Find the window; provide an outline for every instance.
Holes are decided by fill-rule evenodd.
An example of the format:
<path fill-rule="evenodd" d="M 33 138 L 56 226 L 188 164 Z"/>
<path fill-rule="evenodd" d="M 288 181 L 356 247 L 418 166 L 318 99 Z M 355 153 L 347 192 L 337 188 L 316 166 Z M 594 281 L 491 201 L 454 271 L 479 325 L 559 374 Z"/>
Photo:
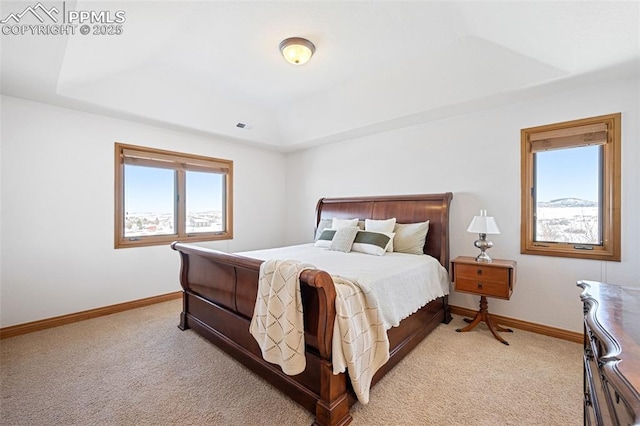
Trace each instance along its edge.
<path fill-rule="evenodd" d="M 115 143 L 115 248 L 168 244 L 174 241 L 202 241 L 232 239 L 232 161 Z"/>
<path fill-rule="evenodd" d="M 521 130 L 521 212 L 521 253 L 552 256 L 621 261 L 620 199 L 621 193 L 621 113 L 614 114 L 525 129 Z"/>

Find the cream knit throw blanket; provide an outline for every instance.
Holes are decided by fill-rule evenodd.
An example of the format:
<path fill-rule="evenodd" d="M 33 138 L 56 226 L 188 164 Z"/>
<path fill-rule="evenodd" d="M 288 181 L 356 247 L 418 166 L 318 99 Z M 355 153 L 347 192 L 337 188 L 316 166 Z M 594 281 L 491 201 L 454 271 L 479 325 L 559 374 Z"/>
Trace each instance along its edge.
<path fill-rule="evenodd" d="M 355 393 L 362 404 L 367 404 L 369 400 L 369 393 L 372 379 L 377 370 L 389 360 L 389 342 L 383 320 L 377 308 L 377 304 L 371 294 L 366 293 L 356 284 L 346 279 L 334 275 L 333 279 L 336 290 L 336 317 L 332 345 L 332 355 L 333 373 L 337 374 L 347 369 Z"/>
<path fill-rule="evenodd" d="M 299 274 L 306 269 L 316 269 L 312 265 L 290 260 L 268 260 L 261 264 L 256 303 L 250 327 L 250 332 L 256 340 L 266 361 L 279 365 L 286 375 L 295 375 L 301 373 L 306 368 L 303 313 L 300 291 Z M 373 375 L 389 359 L 389 342 L 385 327 L 374 300 L 370 294 L 364 293 L 358 285 L 344 278 L 333 276 L 333 280 L 336 288 L 336 315 L 332 345 L 333 374 L 339 374 L 347 369 L 354 390 L 360 402 L 367 405 L 369 399 L 369 392 Z"/>
<path fill-rule="evenodd" d="M 267 260 L 261 264 L 259 277 L 257 298 L 250 327 L 250 332 L 256 340 L 261 349 L 263 358 L 269 362 L 279 365 L 286 375 L 295 375 L 301 373 L 306 368 L 303 311 L 300 291 L 299 274 L 306 269 L 315 269 L 314 266 L 290 260 Z"/>

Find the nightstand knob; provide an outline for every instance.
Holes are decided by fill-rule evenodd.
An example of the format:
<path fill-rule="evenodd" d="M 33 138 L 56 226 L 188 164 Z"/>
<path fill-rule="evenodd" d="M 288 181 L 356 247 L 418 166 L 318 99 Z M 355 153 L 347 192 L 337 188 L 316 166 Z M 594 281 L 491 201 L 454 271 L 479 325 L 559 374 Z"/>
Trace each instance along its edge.
<path fill-rule="evenodd" d="M 482 283 L 477 283 L 478 290 L 479 289 L 483 289 L 483 287 Z"/>
<path fill-rule="evenodd" d="M 478 269 L 477 272 L 478 275 L 482 275 L 483 271 L 482 273 L 482 269 Z"/>

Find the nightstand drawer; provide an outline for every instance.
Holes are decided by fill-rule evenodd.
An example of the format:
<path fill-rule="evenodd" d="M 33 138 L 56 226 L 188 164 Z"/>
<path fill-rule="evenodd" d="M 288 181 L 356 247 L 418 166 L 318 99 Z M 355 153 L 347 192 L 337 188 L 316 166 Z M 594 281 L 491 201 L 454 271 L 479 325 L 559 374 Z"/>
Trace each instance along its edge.
<path fill-rule="evenodd" d="M 512 261 L 495 259 L 490 263 L 477 262 L 475 258 L 469 257 L 459 256 L 452 261 L 451 276 L 453 282 L 455 282 L 455 290 L 478 295 L 510 300 L 516 280 L 516 262 Z"/>
<path fill-rule="evenodd" d="M 464 278 L 459 275 L 456 277 L 455 286 L 457 291 L 500 298 L 509 299 L 510 297 L 510 290 L 508 281 L 497 282 L 495 281 L 489 281 L 482 279 L 474 279 Z"/>
<path fill-rule="evenodd" d="M 492 267 L 479 264 L 474 265 L 464 264 L 455 264 L 455 274 L 457 278 L 460 278 L 474 280 L 481 280 L 505 282 L 509 280 L 509 269 Z"/>

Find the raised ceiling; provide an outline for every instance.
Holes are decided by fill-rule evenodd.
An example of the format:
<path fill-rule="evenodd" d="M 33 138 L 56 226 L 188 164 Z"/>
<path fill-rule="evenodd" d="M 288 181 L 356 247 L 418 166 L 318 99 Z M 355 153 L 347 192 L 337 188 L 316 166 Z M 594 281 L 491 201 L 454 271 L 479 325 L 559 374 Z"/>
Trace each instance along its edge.
<path fill-rule="evenodd" d="M 289 151 L 316 144 L 333 142 L 513 101 L 548 88 L 600 73 L 638 74 L 640 59 L 640 2 L 525 1 L 412 1 L 305 2 L 185 1 L 43 2 L 46 7 L 59 4 L 67 10 L 126 12 L 122 35 L 2 35 L 2 94 L 266 146 L 278 150 Z M 278 49 L 279 41 L 292 36 L 306 37 L 316 45 L 316 53 L 308 64 L 294 67 L 283 60 Z M 2 2 L 1 19 L 37 2 Z M 235 126 L 240 122 L 248 125 L 244 130 Z"/>

